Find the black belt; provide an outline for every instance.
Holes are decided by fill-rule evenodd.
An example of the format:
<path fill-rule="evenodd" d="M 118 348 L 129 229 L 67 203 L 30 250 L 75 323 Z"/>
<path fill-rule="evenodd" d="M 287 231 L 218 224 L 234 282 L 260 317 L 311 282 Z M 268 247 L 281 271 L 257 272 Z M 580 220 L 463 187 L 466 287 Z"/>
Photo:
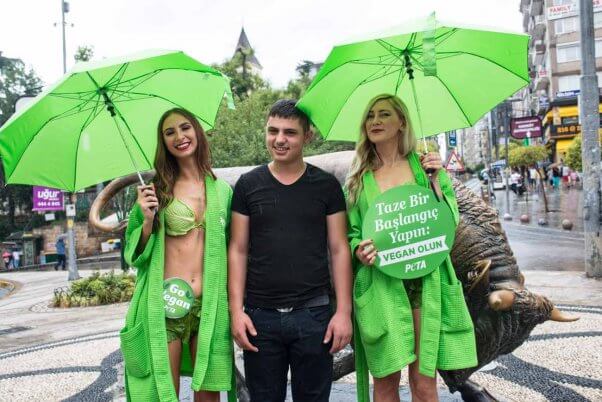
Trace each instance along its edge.
<path fill-rule="evenodd" d="M 299 306 L 292 307 L 270 308 L 261 308 L 268 310 L 275 310 L 282 313 L 288 313 L 294 310 L 302 308 L 309 308 L 316 307 L 325 306 L 330 304 L 330 298 L 328 294 L 324 295 L 320 295 L 309 300 L 303 304 Z"/>

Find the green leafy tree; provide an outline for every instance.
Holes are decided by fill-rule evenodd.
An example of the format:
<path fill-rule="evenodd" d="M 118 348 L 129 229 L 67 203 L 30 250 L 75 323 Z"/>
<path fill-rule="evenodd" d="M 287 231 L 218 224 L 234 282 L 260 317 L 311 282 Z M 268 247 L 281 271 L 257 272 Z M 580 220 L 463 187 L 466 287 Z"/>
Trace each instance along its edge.
<path fill-rule="evenodd" d="M 222 104 L 214 129 L 209 132 L 209 140 L 211 148 L 213 167 L 245 166 L 264 163 L 270 159 L 265 147 L 264 138 L 264 130 L 267 113 L 270 107 L 280 96 L 279 92 L 268 89 L 261 89 L 254 92 L 236 102 L 236 110 L 231 110 Z"/>
<path fill-rule="evenodd" d="M 94 55 L 94 50 L 93 46 L 85 45 L 79 45 L 74 55 L 74 58 L 76 62 L 86 62 L 91 60 Z"/>
<path fill-rule="evenodd" d="M 314 66 L 313 62 L 305 60 L 297 65 L 296 70 L 298 77 L 292 80 L 290 80 L 287 86 L 286 92 L 289 97 L 295 99 L 300 99 L 303 95 L 311 83 L 310 75 L 311 71 Z"/>
<path fill-rule="evenodd" d="M 581 146 L 582 142 L 580 134 L 574 139 L 569 148 L 565 158 L 566 163 L 571 169 L 575 171 L 582 172 L 583 168 L 582 163 L 582 151 Z"/>
<path fill-rule="evenodd" d="M 289 98 L 290 94 L 282 91 L 265 88 L 251 93 L 248 97 L 241 99 L 236 103 L 236 110 L 231 110 L 222 104 L 214 129 L 208 133 L 214 167 L 226 167 L 255 165 L 265 163 L 270 160 L 265 144 L 265 125 L 268 112 L 271 107 L 278 99 Z M 315 134 L 314 138 L 306 147 L 304 152 L 306 156 L 353 149 L 355 144 L 348 142 L 324 141 L 319 134 Z"/>
<path fill-rule="evenodd" d="M 511 167 L 530 166 L 536 164 L 537 162 L 545 160 L 549 155 L 549 153 L 545 146 L 541 145 L 535 145 L 531 146 L 517 146 L 512 148 L 509 152 L 509 164 Z"/>
<path fill-rule="evenodd" d="M 249 55 L 253 53 L 250 51 L 246 51 L 251 53 L 247 54 L 243 54 L 242 52 L 237 52 L 233 58 L 222 63 L 213 65 L 211 65 L 229 77 L 232 90 L 233 93 L 237 99 L 243 99 L 247 97 L 255 91 L 269 87 L 266 82 L 259 75 L 252 72 L 250 64 L 247 60 Z"/>
<path fill-rule="evenodd" d="M 4 124 L 15 111 L 15 105 L 18 99 L 25 96 L 36 96 L 41 90 L 42 82 L 32 69 L 27 69 L 24 63 L 19 59 L 13 59 L 5 58 L 0 55 L 0 127 Z M 19 225 L 15 221 L 15 214 L 17 209 L 25 213 L 30 216 L 32 205 L 32 187 L 25 185 L 12 185 L 8 186 L 4 185 L 4 173 L 2 168 L 1 176 L 3 185 L 0 188 L 0 210 L 8 216 L 8 220 L 4 221 L 0 225 L 0 236 L 4 237 L 7 234 L 17 229 L 22 229 L 23 225 L 27 225 L 29 218 Z"/>

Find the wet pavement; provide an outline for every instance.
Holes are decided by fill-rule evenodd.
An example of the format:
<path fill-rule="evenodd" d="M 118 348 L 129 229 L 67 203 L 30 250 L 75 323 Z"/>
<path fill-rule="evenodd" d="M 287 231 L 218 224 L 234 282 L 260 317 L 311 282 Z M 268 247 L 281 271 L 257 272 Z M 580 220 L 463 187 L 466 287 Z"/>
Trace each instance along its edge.
<path fill-rule="evenodd" d="M 492 201 L 492 205 L 499 210 L 501 218 L 508 211 L 507 204 L 509 205 L 509 212 L 512 216 L 514 222 L 520 223 L 520 216 L 526 214 L 530 216 L 530 222 L 526 225 L 538 227 L 538 219 L 545 219 L 547 223 L 546 227 L 556 229 L 562 229 L 562 220 L 567 219 L 573 222 L 573 232 L 583 232 L 583 190 L 580 188 L 564 188 L 556 189 L 546 186 L 545 193 L 549 212 L 545 212 L 544 193 L 540 189 L 536 191 L 529 191 L 520 196 L 516 195 L 511 191 L 508 192 L 508 202 L 505 190 L 495 190 L 496 199 Z"/>

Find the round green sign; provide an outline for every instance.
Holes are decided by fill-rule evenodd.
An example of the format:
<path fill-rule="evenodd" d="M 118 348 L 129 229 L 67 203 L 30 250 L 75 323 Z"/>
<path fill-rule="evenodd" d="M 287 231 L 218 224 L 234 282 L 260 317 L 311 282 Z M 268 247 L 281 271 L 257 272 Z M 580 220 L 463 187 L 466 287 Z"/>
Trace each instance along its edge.
<path fill-rule="evenodd" d="M 182 318 L 189 312 L 194 301 L 194 293 L 192 288 L 188 282 L 180 278 L 174 277 L 164 280 L 163 289 L 163 295 L 165 315 L 168 318 Z"/>
<path fill-rule="evenodd" d="M 432 191 L 417 185 L 403 185 L 391 189 L 379 195 L 372 203 L 365 215 L 362 228 L 364 239 L 372 239 L 378 252 L 375 264 L 381 271 L 390 276 L 402 279 L 411 279 L 421 277 L 434 271 L 445 259 L 452 247 L 455 233 L 455 225 L 452 213 L 445 201 L 437 201 Z"/>

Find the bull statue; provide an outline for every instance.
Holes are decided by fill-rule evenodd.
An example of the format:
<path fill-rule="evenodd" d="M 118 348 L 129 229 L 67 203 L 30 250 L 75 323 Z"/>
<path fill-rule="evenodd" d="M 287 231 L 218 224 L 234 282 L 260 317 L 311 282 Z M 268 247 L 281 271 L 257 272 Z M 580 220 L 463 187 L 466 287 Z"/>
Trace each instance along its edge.
<path fill-rule="evenodd" d="M 531 292 L 524 287 L 524 278 L 520 271 L 496 211 L 455 178 L 453 184 L 459 207 L 460 219 L 451 253 L 451 258 L 458 278 L 463 284 L 465 297 L 475 328 L 478 359 L 478 366 L 467 369 L 447 371 L 439 370 L 440 374 L 451 392 L 459 391 L 464 401 L 497 401 L 486 389 L 469 379 L 473 373 L 501 355 L 511 353 L 527 339 L 535 326 L 549 320 L 564 322 L 573 321 L 579 318 L 567 316 L 554 307 L 553 303 L 545 297 Z M 100 213 L 114 195 L 124 188 L 137 182 L 138 175 L 131 175 L 114 180 L 98 195 L 90 210 L 89 223 L 102 231 L 122 234 L 127 224 L 126 220 L 113 225 L 104 224 L 100 218 Z M 353 150 L 307 157 L 306 161 L 334 175 L 343 184 L 353 156 Z M 335 359 L 334 366 L 335 380 L 354 371 L 353 353 L 347 350 L 339 353 Z M 215 169 L 215 174 L 233 186 L 240 176 L 254 166 Z M 249 400 L 242 375 L 238 371 L 239 400 Z M 154 172 L 144 173 L 146 182 L 153 177 Z"/>

